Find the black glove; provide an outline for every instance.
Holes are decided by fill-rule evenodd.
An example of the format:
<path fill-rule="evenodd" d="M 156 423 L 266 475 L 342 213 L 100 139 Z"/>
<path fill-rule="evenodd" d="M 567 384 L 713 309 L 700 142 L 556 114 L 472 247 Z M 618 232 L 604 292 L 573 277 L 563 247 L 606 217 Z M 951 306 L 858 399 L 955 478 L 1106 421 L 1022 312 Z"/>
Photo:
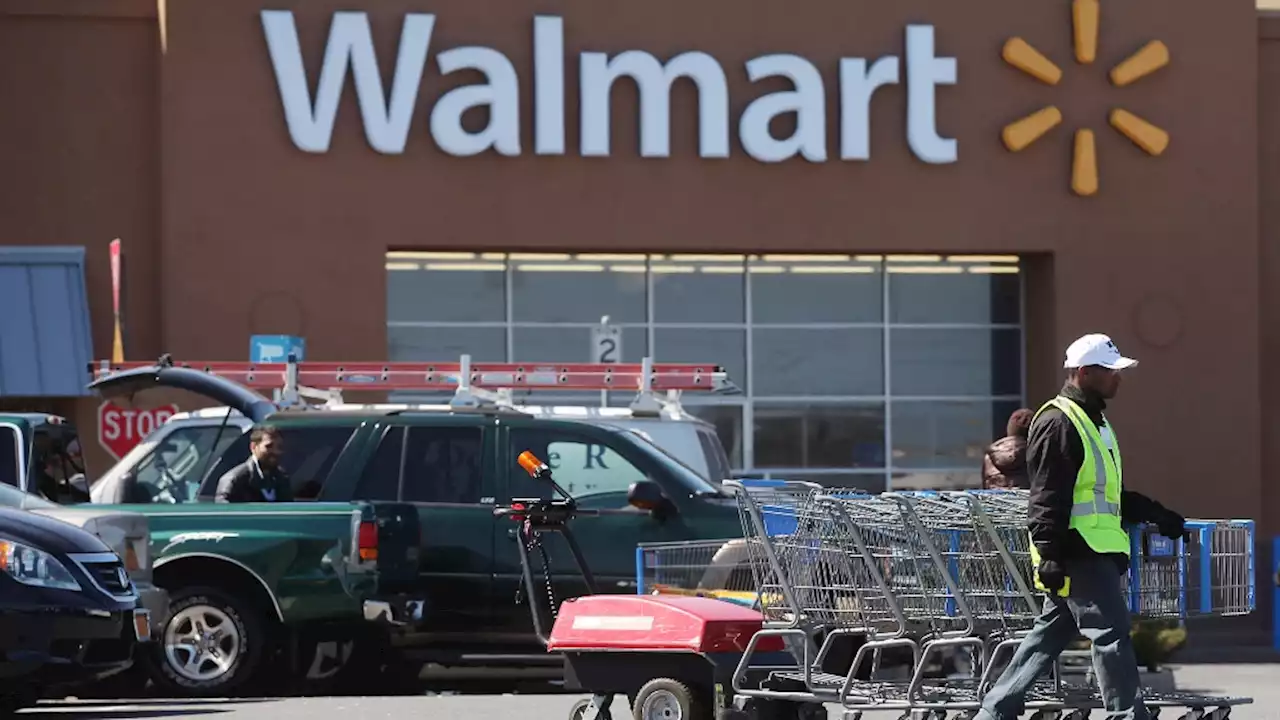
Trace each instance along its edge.
<path fill-rule="evenodd" d="M 1037 573 L 1040 583 L 1046 588 L 1052 592 L 1056 593 L 1064 587 L 1066 582 L 1066 574 L 1063 565 L 1057 561 L 1045 559 L 1041 561 L 1037 569 Z"/>
<path fill-rule="evenodd" d="M 1166 511 L 1163 517 L 1156 523 L 1160 535 L 1170 539 L 1190 539 L 1189 533 L 1185 531 L 1185 519 L 1177 513 L 1172 511 Z"/>

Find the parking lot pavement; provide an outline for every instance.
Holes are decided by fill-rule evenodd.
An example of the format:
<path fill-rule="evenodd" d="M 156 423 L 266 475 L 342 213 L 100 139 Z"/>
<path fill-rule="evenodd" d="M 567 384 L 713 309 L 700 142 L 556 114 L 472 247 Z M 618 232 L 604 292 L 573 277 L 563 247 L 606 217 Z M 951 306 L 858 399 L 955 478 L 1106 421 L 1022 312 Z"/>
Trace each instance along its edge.
<path fill-rule="evenodd" d="M 334 717 L 343 720 L 402 720 L 413 717 L 454 718 L 469 720 L 566 720 L 569 709 L 579 697 L 574 695 L 437 695 L 382 697 L 335 697 L 194 701 L 157 700 L 140 701 L 74 701 L 46 702 L 19 714 L 18 720 L 135 720 L 193 718 L 204 720 L 326 720 Z M 1275 720 L 1280 717 L 1280 664 L 1207 664 L 1172 667 L 1178 691 L 1254 697 L 1255 703 L 1232 712 L 1232 720 Z M 613 707 L 615 720 L 624 720 L 631 715 L 624 699 L 616 699 Z M 896 719 L 897 713 L 867 713 L 868 720 L 875 718 Z M 1177 720 L 1178 715 L 1167 711 L 1160 720 Z M 840 714 L 832 709 L 831 720 L 839 720 Z"/>

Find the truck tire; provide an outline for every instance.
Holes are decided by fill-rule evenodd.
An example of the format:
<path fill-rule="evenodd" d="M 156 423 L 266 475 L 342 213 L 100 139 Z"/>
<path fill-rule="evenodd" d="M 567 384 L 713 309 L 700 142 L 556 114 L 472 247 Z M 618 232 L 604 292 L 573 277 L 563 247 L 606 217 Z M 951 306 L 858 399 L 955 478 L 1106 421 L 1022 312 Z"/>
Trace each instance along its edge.
<path fill-rule="evenodd" d="M 187 587 L 171 593 L 170 617 L 149 650 L 144 653 L 152 679 L 161 695 L 181 697 L 229 697 L 252 678 L 266 655 L 269 642 L 267 627 L 260 607 L 219 587 Z"/>

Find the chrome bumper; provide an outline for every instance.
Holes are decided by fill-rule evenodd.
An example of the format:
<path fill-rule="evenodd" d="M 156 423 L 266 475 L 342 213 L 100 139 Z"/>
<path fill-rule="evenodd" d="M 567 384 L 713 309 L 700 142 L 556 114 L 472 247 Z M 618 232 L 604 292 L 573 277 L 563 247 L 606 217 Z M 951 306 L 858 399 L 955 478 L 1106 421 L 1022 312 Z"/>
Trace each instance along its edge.
<path fill-rule="evenodd" d="M 425 601 L 419 600 L 364 600 L 363 605 L 363 616 L 366 621 L 387 625 L 400 626 L 419 623 L 423 619 Z"/>

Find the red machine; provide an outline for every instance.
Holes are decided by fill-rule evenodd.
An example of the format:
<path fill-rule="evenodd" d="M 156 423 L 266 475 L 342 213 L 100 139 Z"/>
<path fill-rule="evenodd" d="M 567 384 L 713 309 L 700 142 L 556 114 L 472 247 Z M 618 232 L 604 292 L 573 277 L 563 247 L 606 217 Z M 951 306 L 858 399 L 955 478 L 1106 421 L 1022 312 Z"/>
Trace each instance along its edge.
<path fill-rule="evenodd" d="M 550 651 L 564 654 L 566 688 L 591 693 L 592 697 L 578 702 L 571 711 L 570 720 L 611 720 L 610 706 L 615 695 L 628 697 L 634 720 L 709 720 L 743 716 L 732 704 L 732 676 L 750 639 L 762 627 L 762 616 L 758 612 L 730 603 L 710 598 L 597 594 L 594 579 L 568 524 L 574 517 L 602 512 L 578 509 L 570 495 L 556 485 L 547 466 L 527 451 L 517 461 L 533 477 L 550 483 L 566 500 L 514 499 L 511 506 L 495 512 L 521 523 L 522 542 L 518 542 L 524 583 L 536 631 Z M 546 599 L 554 623 L 548 636 L 542 609 L 533 600 L 537 595 L 529 552 L 539 550 L 544 574 L 550 571 L 538 536 L 546 531 L 562 534 L 591 595 L 564 601 L 557 613 L 552 596 Z M 796 720 L 797 713 L 807 717 L 814 708 L 797 703 L 774 704 L 771 720 Z M 779 652 L 778 665 L 794 664 L 779 638 L 762 638 L 757 651 Z M 825 718 L 825 710 L 819 705 L 813 715 Z M 769 665 L 768 656 L 755 655 Z"/>

